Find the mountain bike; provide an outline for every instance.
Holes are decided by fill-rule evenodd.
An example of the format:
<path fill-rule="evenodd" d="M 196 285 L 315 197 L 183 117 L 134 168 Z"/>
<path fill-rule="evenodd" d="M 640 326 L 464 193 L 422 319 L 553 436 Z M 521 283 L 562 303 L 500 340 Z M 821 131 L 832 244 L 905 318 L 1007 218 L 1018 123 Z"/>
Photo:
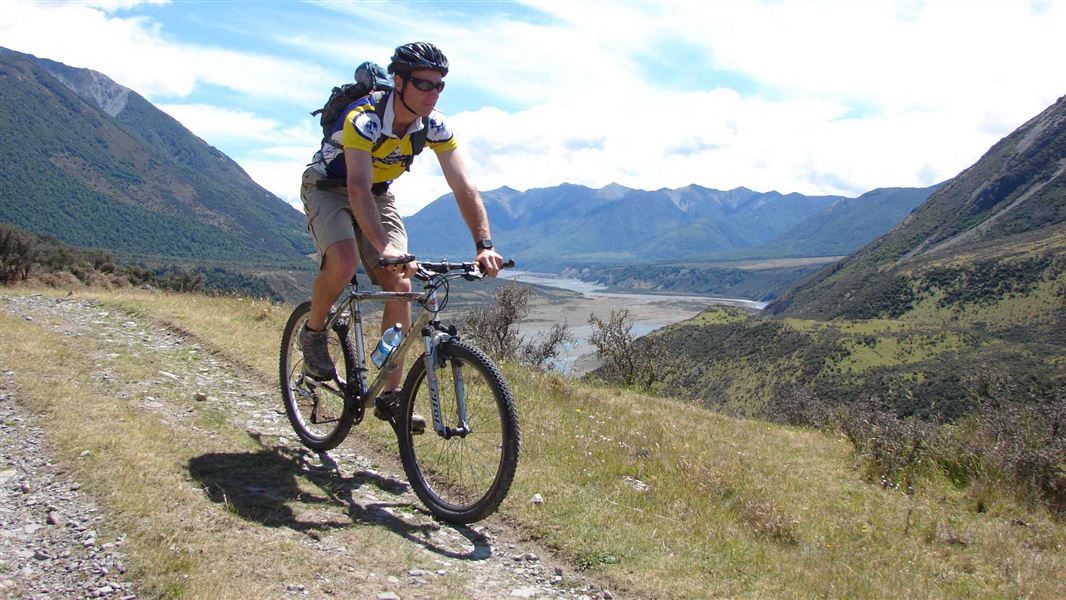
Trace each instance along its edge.
<path fill-rule="evenodd" d="M 279 365 L 282 396 L 288 418 L 304 446 L 322 452 L 335 448 L 346 438 L 352 426 L 362 421 L 368 404 L 377 397 L 410 348 L 418 342 L 423 352 L 411 363 L 402 387 L 400 406 L 390 422 L 396 434 L 404 471 L 415 493 L 431 512 L 446 521 L 465 524 L 481 520 L 493 512 L 507 495 L 515 473 L 520 449 L 520 428 L 513 396 L 499 369 L 486 354 L 459 336 L 456 325 L 446 325 L 438 318 L 446 306 L 451 282 L 457 279 L 476 281 L 485 277 L 476 262 L 453 263 L 445 262 L 418 262 L 414 277 L 424 284 L 422 292 L 359 291 L 355 276 L 328 313 L 329 350 L 337 371 L 332 381 L 317 381 L 303 373 L 303 356 L 298 337 L 310 313 L 310 301 L 296 306 L 283 332 Z M 368 381 L 360 301 L 417 301 L 424 309 L 385 361 L 371 385 Z M 432 430 L 412 428 L 411 414 L 432 415 Z M 503 266 L 514 267 L 513 260 Z"/>

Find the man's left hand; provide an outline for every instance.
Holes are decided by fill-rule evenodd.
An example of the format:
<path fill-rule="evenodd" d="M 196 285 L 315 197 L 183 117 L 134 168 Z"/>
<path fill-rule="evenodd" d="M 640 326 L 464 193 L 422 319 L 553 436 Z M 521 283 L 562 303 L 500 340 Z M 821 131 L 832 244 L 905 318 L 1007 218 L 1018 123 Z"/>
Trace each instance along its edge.
<path fill-rule="evenodd" d="M 480 266 L 483 273 L 490 277 L 496 277 L 504 262 L 503 257 L 492 248 L 479 250 L 477 254 L 476 261 Z"/>

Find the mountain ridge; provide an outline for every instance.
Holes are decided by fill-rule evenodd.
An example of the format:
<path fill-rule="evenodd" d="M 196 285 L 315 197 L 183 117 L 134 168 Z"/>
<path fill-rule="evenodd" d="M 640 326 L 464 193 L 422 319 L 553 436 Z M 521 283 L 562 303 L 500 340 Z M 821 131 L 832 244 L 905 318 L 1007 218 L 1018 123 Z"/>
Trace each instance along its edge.
<path fill-rule="evenodd" d="M 0 103 L 7 116 L 0 151 L 4 176 L 0 182 L 0 219 L 37 234 L 48 235 L 77 246 L 104 249 L 124 258 L 254 264 L 303 264 L 312 248 L 300 213 L 253 181 L 236 163 L 192 133 L 135 92 L 117 84 L 104 75 L 5 49 L 0 55 Z"/>

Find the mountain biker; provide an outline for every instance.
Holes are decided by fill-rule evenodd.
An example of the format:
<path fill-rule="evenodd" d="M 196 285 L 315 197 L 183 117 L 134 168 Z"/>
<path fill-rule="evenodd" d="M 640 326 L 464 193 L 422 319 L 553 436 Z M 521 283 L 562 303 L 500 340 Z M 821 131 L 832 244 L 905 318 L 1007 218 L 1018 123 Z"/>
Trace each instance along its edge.
<path fill-rule="evenodd" d="M 444 116 L 434 109 L 450 67 L 446 57 L 434 44 L 419 42 L 397 46 L 388 67 L 394 89 L 376 101 L 386 103 L 382 113 L 373 96 L 363 97 L 347 107 L 332 137 L 324 141 L 313 162 L 304 173 L 301 190 L 308 228 L 321 258 L 320 270 L 313 284 L 309 319 L 300 336 L 305 374 L 320 381 L 334 378 L 336 369 L 328 353 L 327 332 L 322 331 L 330 307 L 354 274 L 360 258 L 372 282 L 386 291 L 409 292 L 416 267 L 407 252 L 407 235 L 388 184 L 408 170 L 413 157 L 411 136 L 428 125 L 424 144 L 434 151 L 463 218 L 470 230 L 476 250 L 476 259 L 486 274 L 494 278 L 504 261 L 493 247 L 487 215 L 480 197 L 467 172 Z M 398 406 L 403 368 L 395 369 L 381 397 L 375 400 L 375 415 L 388 421 Z M 403 301 L 385 302 L 381 331 L 399 322 L 407 335 L 410 324 L 410 303 Z M 320 190 L 318 180 L 342 177 L 346 185 Z M 379 258 L 401 264 L 379 265 Z M 353 216 L 359 227 L 353 228 Z"/>

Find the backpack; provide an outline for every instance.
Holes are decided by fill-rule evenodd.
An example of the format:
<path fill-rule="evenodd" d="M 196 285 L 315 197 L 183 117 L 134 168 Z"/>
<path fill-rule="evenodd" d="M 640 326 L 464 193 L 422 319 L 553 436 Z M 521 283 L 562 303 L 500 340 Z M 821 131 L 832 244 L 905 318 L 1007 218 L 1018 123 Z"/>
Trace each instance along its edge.
<path fill-rule="evenodd" d="M 346 83 L 333 88 L 329 97 L 323 107 L 312 112 L 310 116 L 319 116 L 319 122 L 323 132 L 323 143 L 338 146 L 331 138 L 332 130 L 351 104 L 367 96 L 373 95 L 373 102 L 380 121 L 384 123 L 385 100 L 393 88 L 384 71 L 380 66 L 367 60 L 355 69 L 355 83 Z M 428 118 L 422 117 L 422 129 L 411 136 L 412 156 L 404 167 L 409 171 L 414 157 L 421 153 L 425 145 L 429 126 Z M 382 131 L 372 150 L 376 150 L 384 143 L 386 136 Z"/>

